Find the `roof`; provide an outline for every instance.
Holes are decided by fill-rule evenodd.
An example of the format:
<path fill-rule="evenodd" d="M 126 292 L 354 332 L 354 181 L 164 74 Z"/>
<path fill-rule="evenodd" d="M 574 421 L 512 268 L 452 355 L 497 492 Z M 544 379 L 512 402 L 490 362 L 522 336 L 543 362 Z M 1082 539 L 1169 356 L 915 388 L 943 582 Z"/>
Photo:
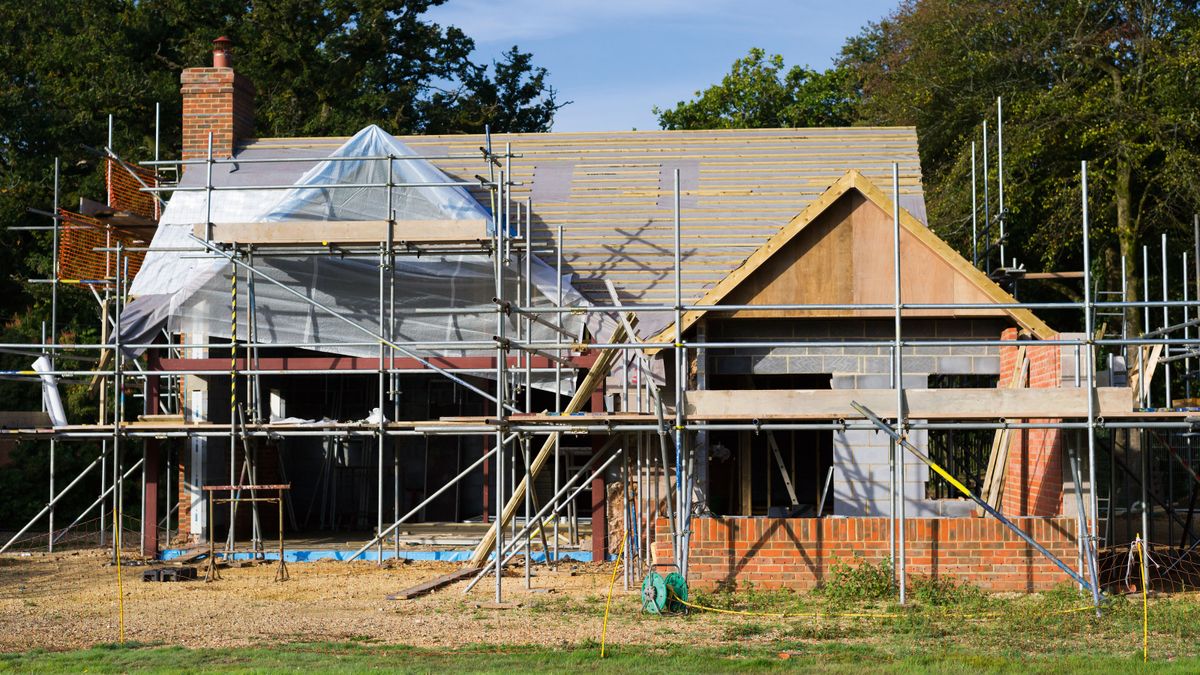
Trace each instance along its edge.
<path fill-rule="evenodd" d="M 680 170 L 683 301 L 695 303 L 804 210 L 850 168 L 876 180 L 890 179 L 892 162 L 900 165 L 902 203 L 918 221 L 925 218 L 916 134 L 914 128 L 845 128 L 518 134 L 493 134 L 492 149 L 500 153 L 508 143 L 516 156 L 510 160 L 514 199 L 531 199 L 533 207 L 532 236 L 552 249 L 558 228 L 563 227 L 564 273 L 574 274 L 573 285 L 597 300 L 608 301 L 603 279 L 611 279 L 624 301 L 647 303 L 674 302 L 673 253 L 673 171 Z M 261 139 L 244 144 L 237 157 L 323 157 L 343 144 L 346 138 Z M 283 184 L 294 182 L 312 163 L 238 164 L 239 170 L 214 177 L 218 185 Z M 397 136 L 422 156 L 476 154 L 487 141 L 482 135 Z M 489 171 L 481 155 L 479 159 L 436 159 L 432 162 L 454 179 L 470 180 Z M 486 192 L 475 191 L 476 198 L 486 205 Z"/>
<path fill-rule="evenodd" d="M 749 256 L 734 270 L 717 284 L 708 290 L 697 304 L 718 305 L 729 296 L 770 260 L 781 253 L 789 243 L 795 240 L 845 195 L 855 191 L 883 212 L 889 214 L 893 211 L 893 200 L 864 174 L 854 169 L 848 171 L 766 242 Z M 971 290 L 978 301 L 1015 304 L 1016 300 L 902 207 L 899 212 L 901 231 L 914 239 L 933 259 L 950 267 L 953 274 Z M 1028 309 L 1003 308 L 1003 312 L 1017 324 L 1042 339 L 1052 338 L 1056 333 Z M 694 310 L 682 314 L 681 327 L 685 331 L 706 314 L 707 310 Z M 653 342 L 668 343 L 674 339 L 674 322 L 649 339 Z M 885 240 L 879 246 L 890 251 L 893 247 Z M 892 266 L 888 260 L 886 275 L 890 279 Z M 871 275 L 877 277 L 882 270 L 872 270 Z M 907 302 L 922 302 L 922 299 L 908 299 Z M 928 269 L 921 274 L 930 274 Z"/>

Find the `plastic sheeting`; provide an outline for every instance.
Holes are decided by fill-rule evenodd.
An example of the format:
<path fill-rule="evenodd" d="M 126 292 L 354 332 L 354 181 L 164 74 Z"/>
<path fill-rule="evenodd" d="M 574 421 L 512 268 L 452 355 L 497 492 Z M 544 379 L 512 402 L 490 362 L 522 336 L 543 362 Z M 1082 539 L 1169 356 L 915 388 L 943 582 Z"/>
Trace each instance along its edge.
<path fill-rule="evenodd" d="M 488 255 L 397 256 L 394 282 L 391 273 L 382 278 L 384 305 L 380 305 L 380 261 L 376 258 L 305 255 L 244 259 L 256 269 L 378 336 L 393 293 L 395 300 L 395 321 L 392 339 L 397 342 L 491 341 L 497 327 L 494 309 L 454 315 L 419 312 L 424 309 L 491 307 L 496 288 L 493 261 Z M 132 300 L 123 313 L 121 340 L 126 344 L 150 342 L 160 327 L 187 334 L 189 340 L 231 337 L 231 278 L 236 266 L 206 252 L 189 236 L 195 223 L 204 223 L 210 208 L 204 192 L 178 192 L 169 200 L 143 266 L 131 285 Z M 337 184 L 386 183 L 389 159 L 354 161 L 322 161 L 305 173 L 292 190 L 270 192 L 253 188 L 212 191 L 211 221 L 217 223 L 305 220 L 383 220 L 389 217 L 387 188 L 331 188 L 306 186 Z M 378 345 L 336 346 L 328 343 L 372 343 L 372 336 L 245 269 L 238 269 L 238 339 L 247 339 L 252 328 L 259 343 L 327 343 L 309 349 L 353 356 L 376 356 Z M 396 219 L 487 219 L 492 232 L 491 215 L 460 186 L 392 188 L 391 205 Z M 412 150 L 373 125 L 362 130 L 331 155 L 338 157 L 413 156 Z M 394 183 L 446 183 L 451 179 L 424 159 L 391 160 Z M 530 262 L 534 306 L 555 305 L 557 280 L 553 269 L 535 256 Z M 517 269 L 524 264 L 515 253 L 504 271 L 505 298 L 520 298 Z M 413 348 L 418 355 L 458 356 L 489 353 L 477 350 Z M 563 279 L 564 305 L 580 305 L 586 301 Z M 534 323 L 532 331 L 534 340 L 553 341 L 554 331 Z M 565 316 L 565 329 L 573 335 L 579 332 L 580 318 Z M 517 335 L 517 316 L 506 317 L 508 337 Z M 549 378 L 538 378 L 547 389 Z M 255 312 L 249 312 L 252 293 Z"/>

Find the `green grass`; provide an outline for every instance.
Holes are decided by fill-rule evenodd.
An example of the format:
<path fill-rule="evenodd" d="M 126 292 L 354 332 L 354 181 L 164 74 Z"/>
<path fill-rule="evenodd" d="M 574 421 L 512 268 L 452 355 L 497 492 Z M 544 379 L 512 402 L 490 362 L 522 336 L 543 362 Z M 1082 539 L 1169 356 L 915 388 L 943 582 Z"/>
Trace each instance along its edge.
<path fill-rule="evenodd" d="M 313 643 L 232 649 L 191 649 L 137 645 L 103 645 L 88 650 L 0 655 L 0 671 L 119 673 L 124 672 L 192 672 L 218 670 L 225 672 L 353 672 L 375 670 L 395 672 L 576 672 L 704 673 L 740 670 L 769 671 L 797 670 L 842 673 L 883 672 L 936 672 L 959 673 L 994 672 L 1030 673 L 1093 672 L 1143 672 L 1140 656 L 1009 652 L 984 656 L 961 649 L 944 649 L 935 644 L 898 651 L 885 646 L 833 643 L 812 645 L 800 643 L 755 646 L 693 647 L 677 643 L 658 646 L 609 646 L 607 658 L 600 660 L 595 644 L 568 649 L 552 649 L 536 646 L 476 646 L 445 650 L 355 644 Z M 1153 664 L 1156 672 L 1196 672 L 1200 659 L 1191 658 Z"/>
<path fill-rule="evenodd" d="M 611 622 L 636 636 L 636 645 L 608 645 L 608 658 L 601 661 L 595 639 L 571 646 L 511 645 L 467 645 L 441 650 L 386 644 L 371 635 L 338 643 L 286 643 L 224 649 L 192 649 L 163 645 L 100 645 L 87 650 L 0 654 L 0 671 L 69 672 L 275 672 L 286 671 L 351 672 L 377 670 L 405 672 L 575 672 L 704 673 L 737 670 L 798 670 L 838 673 L 889 672 L 1003 673 L 1118 672 L 1200 672 L 1200 598 L 1194 595 L 1153 598 L 1150 604 L 1150 665 L 1141 660 L 1142 605 L 1138 598 L 1111 597 L 1098 619 L 1092 611 L 1069 611 L 1088 606 L 1088 599 L 1070 586 L 1035 595 L 990 596 L 970 587 L 915 580 L 909 606 L 899 607 L 894 596 L 879 591 L 876 575 L 871 571 L 842 579 L 853 588 L 833 593 L 803 593 L 745 588 L 736 592 L 694 593 L 691 600 L 701 605 L 756 614 L 741 616 L 696 611 L 687 615 L 657 616 L 641 614 L 635 597 L 626 596 L 613 604 Z M 548 643 L 560 621 L 595 626 L 597 639 L 604 605 L 593 597 L 573 598 L 548 596 L 514 612 L 527 612 L 529 620 L 544 623 Z M 472 618 L 491 624 L 493 614 L 468 609 Z"/>

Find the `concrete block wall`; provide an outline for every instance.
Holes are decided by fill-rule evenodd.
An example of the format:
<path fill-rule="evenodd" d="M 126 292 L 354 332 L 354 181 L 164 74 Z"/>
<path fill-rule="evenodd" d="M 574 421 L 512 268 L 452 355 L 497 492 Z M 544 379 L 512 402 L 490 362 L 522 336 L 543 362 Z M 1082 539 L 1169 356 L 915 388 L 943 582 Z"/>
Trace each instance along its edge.
<path fill-rule="evenodd" d="M 854 345 L 854 341 L 889 339 L 894 336 L 894 325 L 890 319 L 810 319 L 754 320 L 711 321 L 709 339 L 797 339 L 847 342 L 845 347 L 777 347 L 773 348 L 741 347 L 730 350 L 710 350 L 710 372 L 719 375 L 823 374 L 840 375 L 888 375 L 886 387 L 891 387 L 891 347 L 869 347 Z M 922 346 L 903 349 L 905 374 L 998 374 L 1000 367 L 998 346 Z M 1003 323 L 988 319 L 918 319 L 904 321 L 902 335 L 911 338 L 996 338 L 1004 327 Z"/>
<path fill-rule="evenodd" d="M 710 339 L 797 339 L 848 342 L 844 347 L 751 347 L 711 351 L 709 364 L 716 375 L 798 375 L 829 374 L 831 389 L 878 389 L 894 387 L 891 348 L 855 346 L 854 341 L 889 339 L 895 334 L 892 319 L 813 319 L 712 321 Z M 833 456 L 832 512 L 836 515 L 862 517 L 890 515 L 889 438 L 880 432 L 854 430 L 834 433 Z M 904 388 L 927 389 L 931 375 L 998 375 L 1001 371 L 1001 349 L 997 346 L 933 346 L 906 347 L 903 351 Z M 906 451 L 904 497 L 908 517 L 960 516 L 969 514 L 970 506 L 960 500 L 929 500 L 924 497 L 930 469 Z M 911 338 L 951 339 L 997 338 L 1005 324 L 994 319 L 916 319 L 903 322 L 902 335 Z M 927 452 L 928 434 L 923 430 L 910 431 L 909 442 Z"/>
<path fill-rule="evenodd" d="M 694 518 L 691 522 L 691 540 L 689 556 L 689 586 L 702 589 L 737 588 L 752 584 L 756 588 L 808 590 L 825 581 L 833 564 L 881 563 L 889 557 L 889 522 L 887 518 Z M 913 518 L 905 523 L 907 569 L 910 574 L 968 582 L 991 592 L 1030 592 L 1048 590 L 1069 580 L 1065 574 L 1000 523 L 990 518 Z M 1073 562 L 1077 553 L 1075 519 L 1063 518 L 1018 518 L 1015 523 L 1063 561 Z M 654 551 L 656 563 L 672 562 L 670 527 L 666 520 L 658 520 Z"/>

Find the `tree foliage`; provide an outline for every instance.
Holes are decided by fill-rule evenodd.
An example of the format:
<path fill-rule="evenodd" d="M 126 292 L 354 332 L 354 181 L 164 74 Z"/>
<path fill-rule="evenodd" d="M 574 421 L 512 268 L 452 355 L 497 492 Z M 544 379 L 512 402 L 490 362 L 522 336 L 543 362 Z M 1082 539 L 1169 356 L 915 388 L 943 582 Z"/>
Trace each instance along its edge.
<path fill-rule="evenodd" d="M 549 130 L 559 103 L 545 71 L 515 46 L 493 65 L 473 61 L 474 42 L 459 29 L 430 22 L 425 10 L 446 0 L 205 0 L 82 0 L 66 3 L 51 0 L 8 1 L 0 12 L 0 342 L 37 343 L 49 311 L 50 286 L 25 283 L 52 276 L 49 233 L 9 228 L 49 225 L 49 219 L 26 209 L 51 209 L 53 158 L 62 158 L 62 205 L 71 207 L 82 197 L 103 197 L 100 163 L 94 150 L 106 144 L 108 114 L 114 115 L 114 149 L 132 161 L 151 159 L 155 103 L 161 103 L 162 157 L 177 157 L 181 128 L 180 72 L 187 67 L 210 65 L 213 38 L 227 34 L 234 42 L 234 64 L 257 88 L 257 134 L 265 136 L 348 135 L 373 122 L 394 133 L 457 132 Z M 22 460 L 0 473 L 1 488 L 40 486 L 30 503 L 14 497 L 0 504 L 0 524 L 43 499 L 45 448 L 18 448 Z M 60 294 L 60 333 L 63 341 L 98 341 L 96 302 L 84 291 L 64 288 Z M 0 410 L 38 409 L 40 391 L 26 383 L 0 381 Z M 75 443 L 60 446 L 59 471 L 71 472 L 74 452 L 89 456 L 92 451 Z M 27 369 L 30 358 L 0 353 L 0 369 Z M 85 399 L 71 400 L 72 411 L 85 410 Z"/>
<path fill-rule="evenodd" d="M 982 156 L 981 121 L 991 118 L 990 212 L 997 214 L 995 117 L 997 96 L 1004 100 L 1004 126 L 1006 254 L 1033 269 L 1066 270 L 1081 268 L 1080 165 L 1088 160 L 1094 271 L 1107 289 L 1120 289 L 1121 256 L 1126 257 L 1126 285 L 1135 300 L 1142 283 L 1140 247 L 1164 232 L 1185 234 L 1200 203 L 1200 102 L 1194 94 L 1200 81 L 1200 5 L 1174 0 L 905 0 L 897 10 L 847 41 L 834 67 L 823 72 L 784 67 L 783 60 L 755 48 L 718 83 L 669 109 L 654 109 L 664 129 L 814 126 L 841 124 L 912 125 L 917 129 L 930 224 L 962 252 L 971 251 L 971 142 L 975 141 Z M 1077 296 L 1079 290 L 1061 287 L 1051 290 Z M 1026 294 L 1053 287 L 1027 287 Z"/>
<path fill-rule="evenodd" d="M 1079 269 L 1081 262 L 1080 162 L 1088 161 L 1094 256 L 1109 289 L 1119 289 L 1120 255 L 1127 256 L 1127 284 L 1135 297 L 1140 295 L 1140 245 L 1161 232 L 1182 231 L 1200 202 L 1195 176 L 1200 168 L 1200 107 L 1194 94 L 1200 71 L 1200 11 L 1194 3 L 1163 0 L 1083 0 L 1067 3 L 1042 0 L 916 0 L 846 43 L 839 65 L 854 72 L 864 94 L 859 112 L 869 124 L 915 124 L 920 138 L 922 164 L 931 222 L 965 251 L 970 215 L 970 143 L 980 139 L 980 119 L 993 114 L 997 96 L 1004 96 L 1006 217 L 1009 256 L 1046 269 Z"/>
<path fill-rule="evenodd" d="M 696 93 L 693 100 L 677 103 L 673 109 L 653 108 L 663 129 L 697 129 L 775 127 L 842 126 L 855 122 L 857 96 L 849 70 L 838 68 L 822 71 L 796 66 L 786 69 L 781 55 L 766 56 L 763 49 L 753 48 L 748 55 L 735 61 L 729 74 L 725 75 L 721 82 Z"/>

